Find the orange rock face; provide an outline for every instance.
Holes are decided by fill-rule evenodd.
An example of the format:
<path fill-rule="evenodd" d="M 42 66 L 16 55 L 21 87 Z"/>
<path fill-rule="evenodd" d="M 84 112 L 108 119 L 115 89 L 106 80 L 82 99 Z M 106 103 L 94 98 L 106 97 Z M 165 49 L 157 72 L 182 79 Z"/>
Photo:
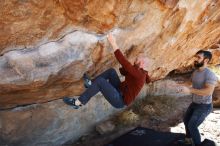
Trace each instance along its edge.
<path fill-rule="evenodd" d="M 133 61 L 136 55 L 143 52 L 153 60 L 153 66 L 148 69 L 153 81 L 164 78 L 169 72 L 175 69 L 188 66 L 194 54 L 199 50 L 208 48 L 219 43 L 220 29 L 220 2 L 215 0 L 201 2 L 185 0 L 126 0 L 122 1 L 114 0 L 110 1 L 100 0 L 49 0 L 45 1 L 27 0 L 3 0 L 0 4 L 0 55 L 0 109 L 10 108 L 21 105 L 46 102 L 52 100 L 57 99 L 67 95 L 78 95 L 84 90 L 82 84 L 81 78 L 83 73 L 88 71 L 90 75 L 95 76 L 102 71 L 110 67 L 116 67 L 117 62 L 109 48 L 105 35 L 112 31 L 116 38 L 121 49 L 131 62 Z M 215 55 L 217 59 L 213 60 L 213 64 L 219 64 L 218 55 Z M 218 49 L 212 47 L 213 52 L 218 52 Z"/>
<path fill-rule="evenodd" d="M 217 87 L 214 92 L 213 97 L 213 103 L 214 107 L 220 107 L 220 88 L 218 87 Z"/>
<path fill-rule="evenodd" d="M 44 39 L 52 38 L 58 36 L 63 29 L 67 26 L 69 22 L 64 15 L 65 10 L 61 7 L 58 1 L 54 0 L 42 1 L 31 0 L 23 1 L 13 0 L 7 1 L 9 0 L 3 0 L 0 4 L 0 15 L 1 13 L 0 22 L 0 26 L 1 30 L 0 35 L 0 51 L 2 55 L 6 51 L 16 49 L 21 49 L 30 46 L 34 46 L 41 42 L 45 42 Z"/>

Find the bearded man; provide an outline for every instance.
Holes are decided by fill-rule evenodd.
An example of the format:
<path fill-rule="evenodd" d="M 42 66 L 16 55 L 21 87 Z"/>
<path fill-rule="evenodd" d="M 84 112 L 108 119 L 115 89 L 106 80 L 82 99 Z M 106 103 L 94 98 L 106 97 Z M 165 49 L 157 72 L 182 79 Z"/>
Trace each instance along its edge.
<path fill-rule="evenodd" d="M 185 146 L 187 145 L 190 146 L 197 146 L 201 145 L 201 138 L 198 127 L 205 119 L 210 113 L 211 112 L 213 108 L 212 101 L 212 96 L 215 86 L 217 83 L 217 78 L 213 72 L 209 69 L 207 68 L 207 64 L 208 64 L 212 57 L 212 56 L 211 52 L 202 50 L 201 50 L 196 53 L 195 58 L 194 64 L 195 70 L 192 75 L 191 78 L 192 87 L 182 86 L 179 87 L 179 92 L 181 92 L 187 94 L 192 94 L 192 102 L 188 108 L 186 112 L 183 120 L 184 122 L 186 133 L 186 137 L 184 141 L 178 141 L 181 143 Z"/>

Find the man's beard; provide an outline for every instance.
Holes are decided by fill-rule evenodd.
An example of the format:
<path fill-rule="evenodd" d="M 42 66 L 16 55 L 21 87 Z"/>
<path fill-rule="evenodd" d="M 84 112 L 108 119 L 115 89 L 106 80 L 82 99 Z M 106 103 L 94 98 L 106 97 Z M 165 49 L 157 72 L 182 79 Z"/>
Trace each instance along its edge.
<path fill-rule="evenodd" d="M 198 61 L 194 61 L 194 67 L 198 69 L 199 68 L 204 66 L 204 60 L 199 63 Z"/>

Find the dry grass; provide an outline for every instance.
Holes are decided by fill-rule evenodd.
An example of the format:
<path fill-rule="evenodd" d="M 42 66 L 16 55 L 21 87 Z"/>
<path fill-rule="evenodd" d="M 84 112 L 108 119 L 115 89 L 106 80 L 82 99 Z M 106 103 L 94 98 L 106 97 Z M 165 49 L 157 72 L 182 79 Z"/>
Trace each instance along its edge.
<path fill-rule="evenodd" d="M 148 96 L 143 99 L 137 101 L 127 110 L 119 114 L 114 121 L 119 126 L 131 125 L 136 124 L 137 126 L 138 122 L 147 117 L 148 119 L 159 118 L 167 117 L 168 114 L 172 113 L 173 109 L 174 111 L 176 107 L 175 102 L 176 104 L 176 100 L 174 97 L 158 96 Z"/>

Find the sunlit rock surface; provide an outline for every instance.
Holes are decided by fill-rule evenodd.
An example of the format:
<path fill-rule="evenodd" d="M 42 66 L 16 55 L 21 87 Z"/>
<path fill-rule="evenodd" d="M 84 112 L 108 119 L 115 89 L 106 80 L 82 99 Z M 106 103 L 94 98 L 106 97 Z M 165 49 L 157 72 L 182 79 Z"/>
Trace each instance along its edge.
<path fill-rule="evenodd" d="M 131 61 L 139 52 L 143 52 L 153 59 L 153 66 L 149 69 L 152 79 L 156 80 L 164 78 L 169 72 L 177 68 L 183 67 L 188 65 L 191 58 L 199 49 L 207 49 L 212 46 L 219 43 L 220 27 L 220 5 L 219 1 L 209 0 L 203 2 L 184 0 L 167 0 L 155 1 L 151 0 L 143 1 L 136 0 L 128 1 L 99 1 L 95 0 L 89 1 L 56 0 L 42 1 L 29 0 L 25 1 L 12 0 L 12 1 L 3 0 L 0 4 L 1 21 L 0 26 L 1 30 L 0 35 L 0 50 L 1 54 L 0 61 L 0 109 L 9 108 L 21 105 L 46 102 L 51 100 L 58 99 L 65 95 L 79 95 L 83 90 L 81 79 L 83 73 L 87 71 L 94 77 L 101 71 L 116 64 L 116 61 L 110 50 L 109 45 L 106 40 L 106 35 L 111 29 L 116 37 L 121 49 Z M 215 47 L 214 52 L 220 52 Z M 216 64 L 220 62 L 215 60 Z"/>

